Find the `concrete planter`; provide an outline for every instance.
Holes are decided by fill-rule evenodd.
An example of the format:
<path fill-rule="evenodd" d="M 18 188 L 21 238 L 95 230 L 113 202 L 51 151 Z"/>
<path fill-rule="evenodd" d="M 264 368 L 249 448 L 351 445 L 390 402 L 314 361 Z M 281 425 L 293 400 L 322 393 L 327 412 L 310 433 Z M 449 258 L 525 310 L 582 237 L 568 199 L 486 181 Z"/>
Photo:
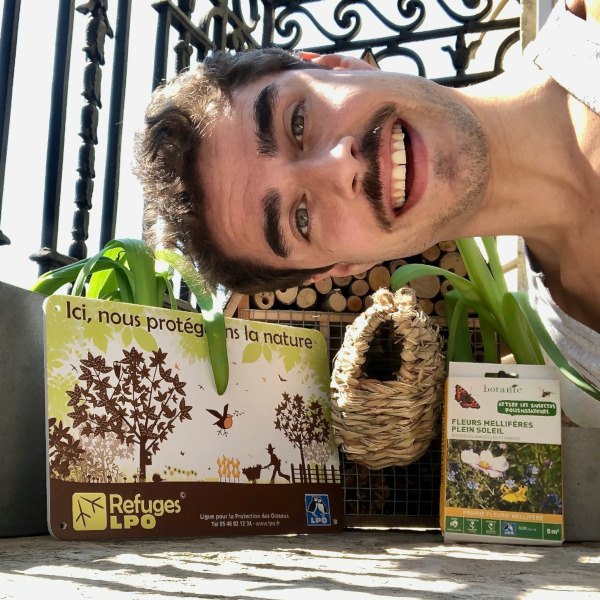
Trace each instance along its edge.
<path fill-rule="evenodd" d="M 565 533 L 566 541 L 572 542 L 585 541 L 600 541 L 600 504 L 598 498 L 600 490 L 600 428 L 564 427 L 562 433 L 563 487 L 564 492 L 563 497 Z"/>
<path fill-rule="evenodd" d="M 25 536 L 47 533 L 46 512 L 46 435 L 44 374 L 43 323 L 42 305 L 44 296 L 0 282 L 0 482 L 0 537 Z"/>

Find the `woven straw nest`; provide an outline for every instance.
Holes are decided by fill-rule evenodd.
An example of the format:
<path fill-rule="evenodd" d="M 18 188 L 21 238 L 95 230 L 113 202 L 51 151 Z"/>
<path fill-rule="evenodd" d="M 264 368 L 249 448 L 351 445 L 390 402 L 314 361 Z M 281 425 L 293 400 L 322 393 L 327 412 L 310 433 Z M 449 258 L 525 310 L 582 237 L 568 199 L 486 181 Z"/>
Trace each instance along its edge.
<path fill-rule="evenodd" d="M 438 331 L 419 307 L 413 289 L 403 288 L 394 293 L 382 288 L 373 295 L 373 304 L 347 328 L 342 347 L 336 356 L 332 379 L 332 416 L 336 442 L 351 460 L 373 469 L 379 469 L 388 466 L 410 464 L 422 456 L 437 433 L 445 372 L 445 363 L 442 351 L 442 341 Z M 385 322 L 390 322 L 399 345 L 401 366 L 394 381 L 382 381 L 367 378 L 362 372 L 368 350 L 377 330 Z"/>

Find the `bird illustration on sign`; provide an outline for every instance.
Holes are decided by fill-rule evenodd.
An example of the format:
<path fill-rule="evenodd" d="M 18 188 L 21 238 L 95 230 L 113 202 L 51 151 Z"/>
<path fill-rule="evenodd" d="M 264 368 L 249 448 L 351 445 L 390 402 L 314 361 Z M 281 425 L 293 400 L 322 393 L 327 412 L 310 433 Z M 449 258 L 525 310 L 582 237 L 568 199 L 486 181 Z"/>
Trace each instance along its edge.
<path fill-rule="evenodd" d="M 214 409 L 205 409 L 217 419 L 213 424 L 217 426 L 220 430 L 218 433 L 221 435 L 227 435 L 227 430 L 231 428 L 233 424 L 233 415 L 228 412 L 229 404 L 226 404 L 223 409 L 222 413 Z"/>

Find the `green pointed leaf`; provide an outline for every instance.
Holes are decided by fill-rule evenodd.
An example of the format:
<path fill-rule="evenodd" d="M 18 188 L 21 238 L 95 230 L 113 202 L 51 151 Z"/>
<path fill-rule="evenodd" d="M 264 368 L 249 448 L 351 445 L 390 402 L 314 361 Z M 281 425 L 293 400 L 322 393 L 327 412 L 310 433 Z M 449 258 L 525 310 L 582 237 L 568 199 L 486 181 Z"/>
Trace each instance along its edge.
<path fill-rule="evenodd" d="M 468 306 L 465 299 L 456 290 L 452 290 L 445 295 L 446 309 L 448 325 L 447 361 L 466 362 L 472 362 L 473 358 L 468 320 Z"/>
<path fill-rule="evenodd" d="M 83 265 L 76 278 L 73 286 L 72 295 L 77 296 L 82 296 L 85 284 L 89 277 L 95 270 L 96 264 L 100 262 L 100 264 L 105 263 L 115 269 L 119 263 L 110 258 L 104 256 L 104 248 L 103 250 L 94 255 L 83 260 Z"/>
<path fill-rule="evenodd" d="M 496 334 L 496 330 L 490 320 L 480 314 L 479 317 L 479 327 L 482 338 L 484 353 L 484 362 L 489 363 L 498 363 L 498 340 Z"/>
<path fill-rule="evenodd" d="M 407 264 L 397 269 L 393 274 L 391 278 L 391 289 L 395 292 L 412 280 L 422 276 L 431 275 L 436 275 L 445 277 L 451 282 L 455 289 L 459 291 L 462 295 L 475 301 L 480 299 L 476 289 L 471 282 L 460 276 L 441 268 L 432 265 L 412 264 Z"/>
<path fill-rule="evenodd" d="M 491 237 L 481 237 L 482 241 L 487 253 L 489 265 L 498 290 L 502 295 L 508 292 L 500 259 L 497 248 L 497 244 L 495 238 Z"/>
<path fill-rule="evenodd" d="M 229 377 L 229 366 L 226 343 L 226 333 L 225 318 L 222 311 L 214 311 L 204 318 L 207 342 L 208 342 L 209 355 L 216 387 L 218 395 L 222 395 L 227 389 Z"/>
<path fill-rule="evenodd" d="M 171 306 L 173 306 L 177 307 L 177 300 L 175 295 L 173 286 L 171 278 L 169 275 L 164 274 L 165 284 L 166 282 L 166 288 L 168 291 L 169 298 Z M 164 291 L 163 294 L 164 296 Z"/>
<path fill-rule="evenodd" d="M 505 339 L 518 363 L 527 364 L 545 364 L 539 343 L 536 337 L 531 330 L 528 320 L 525 316 L 519 304 L 513 294 L 507 292 L 503 299 L 503 309 L 505 317 L 507 332 L 509 339 Z"/>
<path fill-rule="evenodd" d="M 118 288 L 118 283 L 115 275 L 113 271 L 109 269 L 95 272 L 90 276 L 86 296 L 92 298 L 102 298 L 112 291 Z M 107 258 L 118 260 L 120 250 L 117 248 L 103 251 L 103 255 Z"/>
<path fill-rule="evenodd" d="M 229 376 L 229 366 L 226 342 L 226 327 L 222 310 L 217 304 L 213 295 L 208 288 L 204 280 L 191 262 L 174 252 L 169 250 L 160 249 L 155 252 L 156 258 L 168 264 L 180 274 L 195 297 L 204 319 L 209 349 L 209 356 L 218 393 L 223 394 L 227 388 Z"/>
<path fill-rule="evenodd" d="M 493 313 L 502 325 L 504 322 L 502 311 L 502 301 L 503 293 L 499 290 L 484 258 L 477 244 L 473 238 L 457 239 L 456 242 L 466 267 L 470 280 L 477 290 L 479 295 L 479 301 L 484 304 L 489 312 Z"/>
<path fill-rule="evenodd" d="M 157 306 L 162 307 L 164 303 L 164 295 L 168 290 L 170 304 L 173 310 L 177 310 L 177 301 L 174 292 L 169 273 L 165 271 L 164 272 L 156 273 L 155 277 L 156 279 L 155 283 L 156 287 L 156 300 Z"/>
<path fill-rule="evenodd" d="M 595 399 L 600 400 L 600 391 L 584 378 L 567 360 L 551 338 L 538 314 L 531 306 L 527 295 L 523 292 L 515 292 L 511 294 L 520 307 L 530 323 L 531 327 L 544 350 L 560 371 L 572 382 Z"/>
<path fill-rule="evenodd" d="M 154 282 L 155 280 L 155 263 L 153 254 L 148 247 L 143 241 L 129 238 L 122 238 L 124 239 L 113 240 L 105 246 L 105 250 L 119 248 L 123 250 L 132 278 L 131 285 L 134 299 L 133 303 L 148 306 L 156 306 L 156 302 Z"/>
<path fill-rule="evenodd" d="M 214 303 L 213 297 L 204 280 L 191 262 L 180 255 L 172 251 L 164 249 L 157 249 L 155 253 L 156 258 L 170 266 L 181 275 L 190 290 L 196 298 L 199 307 L 202 313 L 213 310 Z"/>
<path fill-rule="evenodd" d="M 39 277 L 30 289 L 33 291 L 46 295 L 50 295 L 65 284 L 75 280 L 80 271 L 85 264 L 85 260 L 81 260 L 48 272 Z"/>

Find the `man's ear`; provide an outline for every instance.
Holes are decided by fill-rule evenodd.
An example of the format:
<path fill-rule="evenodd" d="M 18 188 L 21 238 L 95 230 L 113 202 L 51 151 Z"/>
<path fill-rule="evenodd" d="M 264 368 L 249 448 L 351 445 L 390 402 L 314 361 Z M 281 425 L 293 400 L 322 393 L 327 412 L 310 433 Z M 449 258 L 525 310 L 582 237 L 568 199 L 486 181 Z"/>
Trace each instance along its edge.
<path fill-rule="evenodd" d="M 325 272 L 315 275 L 306 282 L 309 283 L 314 283 L 329 276 L 334 277 L 341 277 L 349 275 L 355 275 L 363 272 L 375 266 L 378 263 L 338 263 Z"/>
<path fill-rule="evenodd" d="M 334 70 L 379 70 L 375 67 L 363 60 L 355 57 L 339 54 L 329 54 L 316 57 L 311 61 L 320 64 Z"/>

